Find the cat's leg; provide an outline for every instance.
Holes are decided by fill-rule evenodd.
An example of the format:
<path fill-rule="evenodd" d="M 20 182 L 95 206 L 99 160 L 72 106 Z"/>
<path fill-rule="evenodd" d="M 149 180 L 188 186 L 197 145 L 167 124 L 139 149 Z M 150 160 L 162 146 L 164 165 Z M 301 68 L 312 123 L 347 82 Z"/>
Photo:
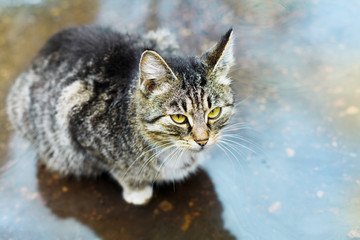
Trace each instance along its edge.
<path fill-rule="evenodd" d="M 134 188 L 124 187 L 122 184 L 123 188 L 123 197 L 126 202 L 137 205 L 143 205 L 149 202 L 152 196 L 153 192 L 153 190 L 151 186 L 146 184 L 142 188 L 132 189 Z"/>
<path fill-rule="evenodd" d="M 123 189 L 123 197 L 126 202 L 136 205 L 142 205 L 147 204 L 150 200 L 152 196 L 153 192 L 152 186 L 147 183 L 138 184 L 140 183 L 136 182 L 136 183 L 129 181 L 125 181 L 122 179 L 117 178 L 118 182 L 119 182 Z"/>

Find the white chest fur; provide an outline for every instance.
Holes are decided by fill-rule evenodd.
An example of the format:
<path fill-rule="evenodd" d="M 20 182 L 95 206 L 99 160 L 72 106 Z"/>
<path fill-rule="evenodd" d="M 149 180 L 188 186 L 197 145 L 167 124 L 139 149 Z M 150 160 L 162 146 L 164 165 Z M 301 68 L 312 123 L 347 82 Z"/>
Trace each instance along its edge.
<path fill-rule="evenodd" d="M 191 173 L 195 171 L 201 161 L 200 154 L 188 151 L 181 153 L 177 154 L 171 151 L 167 151 L 159 156 L 159 159 L 161 164 L 156 168 L 159 173 L 159 179 L 171 181 L 174 180 L 180 180 L 185 178 Z"/>

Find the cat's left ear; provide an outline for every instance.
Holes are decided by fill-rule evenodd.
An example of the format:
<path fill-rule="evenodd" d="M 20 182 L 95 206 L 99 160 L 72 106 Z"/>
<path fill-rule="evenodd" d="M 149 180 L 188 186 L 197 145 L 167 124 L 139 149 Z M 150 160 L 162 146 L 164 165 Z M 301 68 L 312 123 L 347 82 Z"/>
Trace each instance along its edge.
<path fill-rule="evenodd" d="M 230 68 L 234 65 L 235 61 L 233 51 L 233 30 L 229 29 L 225 35 L 211 48 L 207 51 L 201 56 L 201 60 L 206 67 L 208 72 L 208 77 L 217 81 L 221 84 L 230 85 L 230 79 L 225 76 L 229 73 Z"/>
<path fill-rule="evenodd" d="M 171 83 L 177 80 L 176 76 L 168 65 L 165 61 L 159 54 L 154 51 L 147 50 L 143 52 L 141 57 L 139 67 L 140 75 L 139 86 L 142 92 L 146 95 L 152 94 L 159 93 L 169 90 Z"/>

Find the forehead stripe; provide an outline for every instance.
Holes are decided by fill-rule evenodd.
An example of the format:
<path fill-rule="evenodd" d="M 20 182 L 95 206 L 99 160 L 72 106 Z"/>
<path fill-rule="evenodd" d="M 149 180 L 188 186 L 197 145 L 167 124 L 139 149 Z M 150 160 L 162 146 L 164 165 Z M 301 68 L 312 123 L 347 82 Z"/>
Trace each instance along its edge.
<path fill-rule="evenodd" d="M 175 101 L 173 101 L 170 103 L 170 107 L 178 107 L 178 103 Z"/>
<path fill-rule="evenodd" d="M 194 101 L 191 94 L 190 90 L 189 89 L 186 93 L 186 94 L 190 100 L 191 102 L 191 104 L 194 108 Z"/>
<path fill-rule="evenodd" d="M 208 108 L 211 109 L 212 104 L 211 101 L 210 96 L 207 97 Z"/>
<path fill-rule="evenodd" d="M 203 102 L 205 92 L 203 88 L 201 88 L 200 91 L 200 97 Z"/>
<path fill-rule="evenodd" d="M 197 107 L 198 107 L 200 103 L 199 104 L 198 94 L 197 93 L 193 93 L 193 96 Z"/>
<path fill-rule="evenodd" d="M 187 108 L 186 101 L 185 100 L 181 100 L 181 105 L 185 113 L 186 111 L 187 113 Z"/>

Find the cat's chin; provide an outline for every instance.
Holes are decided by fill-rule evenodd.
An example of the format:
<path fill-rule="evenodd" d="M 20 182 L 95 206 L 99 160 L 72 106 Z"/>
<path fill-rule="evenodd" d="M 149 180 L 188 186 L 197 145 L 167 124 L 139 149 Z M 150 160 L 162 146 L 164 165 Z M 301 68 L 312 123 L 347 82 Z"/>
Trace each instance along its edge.
<path fill-rule="evenodd" d="M 188 149 L 188 151 L 195 153 L 199 153 L 204 151 L 204 149 Z"/>
<path fill-rule="evenodd" d="M 205 152 L 213 147 L 213 145 L 206 145 L 208 146 L 200 147 L 188 148 L 187 150 L 194 153 L 198 153 Z"/>
<path fill-rule="evenodd" d="M 187 147 L 178 147 L 182 150 L 186 150 L 188 152 L 195 153 L 199 153 L 204 151 L 206 149 L 202 148 Z"/>

